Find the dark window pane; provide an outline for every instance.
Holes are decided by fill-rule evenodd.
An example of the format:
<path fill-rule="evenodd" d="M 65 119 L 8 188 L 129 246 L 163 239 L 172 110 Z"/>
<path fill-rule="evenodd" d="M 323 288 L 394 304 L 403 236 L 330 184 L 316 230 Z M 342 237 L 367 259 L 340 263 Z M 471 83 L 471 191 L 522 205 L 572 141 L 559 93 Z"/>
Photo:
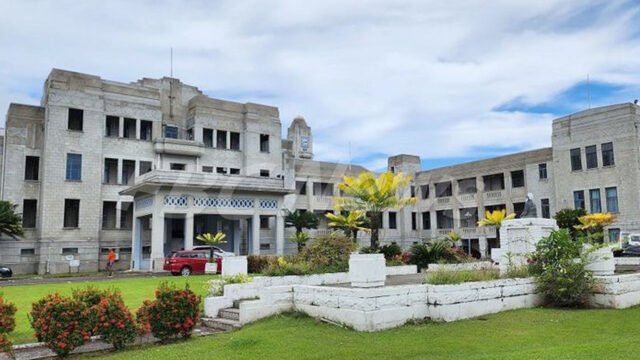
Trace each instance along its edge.
<path fill-rule="evenodd" d="M 464 179 L 458 180 L 458 184 L 459 194 L 469 194 L 476 193 L 477 191 L 476 182 L 476 178 L 466 178 L 468 179 Z"/>
<path fill-rule="evenodd" d="M 164 133 L 165 138 L 177 139 L 178 137 L 178 128 L 174 126 L 165 126 Z"/>
<path fill-rule="evenodd" d="M 422 212 L 422 228 L 426 230 L 430 229 L 431 227 L 430 216 L 430 212 L 426 211 L 428 212 Z"/>
<path fill-rule="evenodd" d="M 516 171 L 512 171 L 511 173 L 512 183 L 512 187 L 515 188 L 524 187 L 525 183 L 524 176 L 524 171 L 522 170 L 518 170 Z"/>
<path fill-rule="evenodd" d="M 25 180 L 38 180 L 39 178 L 39 157 L 35 156 L 26 156 L 25 165 Z"/>
<path fill-rule="evenodd" d="M 396 212 L 390 212 L 388 213 L 389 225 L 389 229 L 396 229 L 397 227 L 397 216 Z"/>
<path fill-rule="evenodd" d="M 571 149 L 570 151 L 571 167 L 572 171 L 577 171 L 582 169 L 581 156 L 581 152 L 580 148 L 575 148 L 577 149 Z"/>
<path fill-rule="evenodd" d="M 594 145 L 592 146 L 587 146 L 585 149 L 586 159 L 587 165 L 587 169 L 596 168 L 597 168 L 598 164 L 597 157 L 597 153 L 596 146 Z"/>
<path fill-rule="evenodd" d="M 68 129 L 71 130 L 78 131 L 82 131 L 83 129 L 83 110 L 79 109 L 69 108 L 68 115 Z"/>
<path fill-rule="evenodd" d="M 585 202 L 584 195 L 584 191 L 580 190 L 581 191 L 574 191 L 574 208 L 577 209 L 585 209 Z"/>
<path fill-rule="evenodd" d="M 65 199 L 64 218 L 64 222 L 63 226 L 66 228 L 77 228 L 79 223 L 79 208 L 80 200 L 76 199 Z"/>
<path fill-rule="evenodd" d="M 602 144 L 602 158 L 603 166 L 611 166 L 615 164 L 614 155 L 613 145 L 610 141 L 609 143 L 606 143 Z"/>
<path fill-rule="evenodd" d="M 22 224 L 23 228 L 36 228 L 37 204 L 37 200 L 33 199 L 24 199 L 23 201 Z"/>
<path fill-rule="evenodd" d="M 545 163 L 541 163 L 543 164 L 538 164 L 539 176 L 539 178 L 540 180 L 547 179 L 548 176 L 547 171 L 547 164 Z"/>
<path fill-rule="evenodd" d="M 609 212 L 613 213 L 617 213 L 619 210 L 618 205 L 618 201 L 617 188 L 615 187 L 610 187 L 605 189 L 606 196 L 607 210 Z"/>
<path fill-rule="evenodd" d="M 452 183 L 450 182 L 444 182 L 440 183 L 436 183 L 435 185 L 436 197 L 440 198 L 441 197 L 447 197 L 452 196 Z"/>
<path fill-rule="evenodd" d="M 590 201 L 591 213 L 599 213 L 602 211 L 601 204 L 600 189 L 590 189 L 589 192 Z"/>
<path fill-rule="evenodd" d="M 67 153 L 66 176 L 66 180 L 72 180 L 77 181 L 81 180 L 82 158 L 82 154 L 75 154 Z"/>
<path fill-rule="evenodd" d="M 551 218 L 550 213 L 550 206 L 549 199 L 541 199 L 541 214 L 542 218 Z"/>

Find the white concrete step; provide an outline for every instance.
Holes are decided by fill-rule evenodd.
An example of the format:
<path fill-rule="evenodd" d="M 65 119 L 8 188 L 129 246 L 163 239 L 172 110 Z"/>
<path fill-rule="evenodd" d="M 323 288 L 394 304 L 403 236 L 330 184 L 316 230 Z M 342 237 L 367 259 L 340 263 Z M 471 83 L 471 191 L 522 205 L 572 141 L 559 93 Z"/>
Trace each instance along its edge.
<path fill-rule="evenodd" d="M 221 309 L 218 314 L 219 317 L 225 319 L 237 321 L 239 321 L 239 309 L 235 308 L 227 308 L 225 309 Z"/>
<path fill-rule="evenodd" d="M 220 318 L 202 318 L 202 325 L 215 329 L 225 331 L 231 331 L 240 328 L 241 324 L 237 321 L 233 320 Z"/>

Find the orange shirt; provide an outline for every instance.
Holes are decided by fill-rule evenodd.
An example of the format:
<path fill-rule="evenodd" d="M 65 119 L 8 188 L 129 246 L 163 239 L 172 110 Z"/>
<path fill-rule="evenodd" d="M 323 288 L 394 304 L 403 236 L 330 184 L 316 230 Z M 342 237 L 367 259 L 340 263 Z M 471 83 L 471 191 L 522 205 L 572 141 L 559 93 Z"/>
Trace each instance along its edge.
<path fill-rule="evenodd" d="M 115 262 L 115 252 L 111 251 L 110 250 L 108 257 L 108 261 L 111 262 Z"/>

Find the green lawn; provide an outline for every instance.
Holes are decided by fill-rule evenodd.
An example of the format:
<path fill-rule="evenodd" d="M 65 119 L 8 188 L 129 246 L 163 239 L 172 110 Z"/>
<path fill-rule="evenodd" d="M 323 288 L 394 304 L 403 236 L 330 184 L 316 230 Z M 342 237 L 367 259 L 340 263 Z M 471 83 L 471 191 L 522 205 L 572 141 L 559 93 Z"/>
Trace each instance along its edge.
<path fill-rule="evenodd" d="M 214 277 L 212 276 L 170 277 L 165 276 L 103 281 L 95 281 L 53 284 L 14 286 L 6 286 L 0 287 L 0 293 L 3 293 L 6 300 L 15 304 L 18 309 L 16 316 L 16 330 L 10 334 L 15 344 L 34 342 L 33 331 L 28 321 L 27 315 L 31 308 L 32 303 L 48 293 L 57 292 L 67 295 L 71 294 L 71 289 L 90 285 L 100 288 L 116 288 L 120 290 L 127 305 L 133 312 L 142 304 L 143 300 L 154 297 L 154 292 L 159 283 L 166 281 L 172 282 L 179 286 L 183 286 L 188 283 L 193 291 L 201 295 L 206 293 L 206 283 Z"/>
<path fill-rule="evenodd" d="M 258 359 L 262 360 L 313 359 L 536 359 L 640 359 L 640 346 L 638 342 L 638 334 L 640 330 L 640 307 L 623 310 L 559 310 L 538 308 L 500 313 L 480 319 L 467 320 L 450 323 L 429 323 L 407 326 L 377 333 L 362 333 L 322 323 L 310 318 L 290 315 L 273 317 L 245 327 L 235 332 L 194 339 L 165 346 L 151 345 L 123 352 L 106 354 L 107 359 L 161 359 L 165 360 L 204 359 Z"/>

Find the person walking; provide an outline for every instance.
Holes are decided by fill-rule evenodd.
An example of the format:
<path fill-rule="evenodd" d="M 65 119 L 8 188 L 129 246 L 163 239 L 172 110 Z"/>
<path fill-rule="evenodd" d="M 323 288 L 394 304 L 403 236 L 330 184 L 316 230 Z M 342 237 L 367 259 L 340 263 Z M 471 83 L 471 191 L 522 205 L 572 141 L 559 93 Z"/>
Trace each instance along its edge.
<path fill-rule="evenodd" d="M 108 259 L 106 270 L 108 274 L 109 277 L 112 277 L 113 273 L 113 266 L 115 262 L 115 254 L 114 249 L 110 248 L 112 249 L 109 250 Z"/>

